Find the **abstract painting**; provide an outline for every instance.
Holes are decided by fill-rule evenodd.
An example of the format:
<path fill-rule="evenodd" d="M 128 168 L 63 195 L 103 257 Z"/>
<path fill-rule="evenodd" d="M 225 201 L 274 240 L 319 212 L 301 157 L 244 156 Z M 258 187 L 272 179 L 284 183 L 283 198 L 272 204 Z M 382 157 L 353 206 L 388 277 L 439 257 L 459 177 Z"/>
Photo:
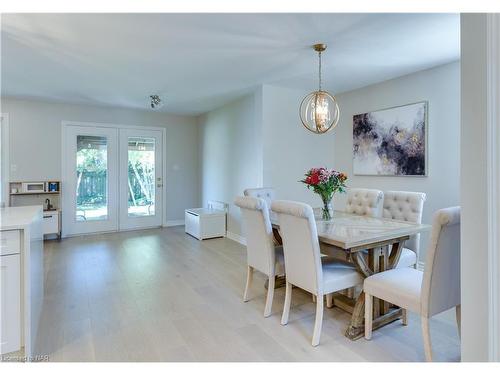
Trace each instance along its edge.
<path fill-rule="evenodd" d="M 353 170 L 355 175 L 414 176 L 426 176 L 426 138 L 427 102 L 421 102 L 392 108 L 360 114 L 353 116 Z"/>

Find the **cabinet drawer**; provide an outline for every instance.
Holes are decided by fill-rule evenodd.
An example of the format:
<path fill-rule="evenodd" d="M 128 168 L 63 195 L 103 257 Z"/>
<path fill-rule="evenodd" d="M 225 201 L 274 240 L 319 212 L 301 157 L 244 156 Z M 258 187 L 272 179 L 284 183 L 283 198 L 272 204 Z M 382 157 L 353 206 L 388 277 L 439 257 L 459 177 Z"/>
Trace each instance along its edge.
<path fill-rule="evenodd" d="M 1 327 L 0 354 L 4 354 L 17 351 L 21 348 L 21 294 L 20 261 L 20 254 L 14 254 L 16 255 L 0 256 L 0 305 Z"/>
<path fill-rule="evenodd" d="M 12 230 L 8 231 L 0 231 L 0 255 L 4 255 L 15 254 L 20 253 L 20 232 L 17 230 Z"/>
<path fill-rule="evenodd" d="M 51 234 L 58 233 L 59 231 L 59 217 L 58 213 L 44 213 L 43 218 L 43 234 Z"/>

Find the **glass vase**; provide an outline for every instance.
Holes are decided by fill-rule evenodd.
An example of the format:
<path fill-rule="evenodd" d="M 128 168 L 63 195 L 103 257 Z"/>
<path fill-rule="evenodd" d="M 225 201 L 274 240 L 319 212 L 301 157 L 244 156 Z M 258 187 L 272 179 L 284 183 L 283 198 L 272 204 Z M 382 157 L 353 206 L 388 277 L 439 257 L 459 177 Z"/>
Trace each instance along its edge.
<path fill-rule="evenodd" d="M 325 220 L 331 220 L 333 216 L 333 211 L 332 198 L 322 197 L 323 204 L 322 213 L 322 219 Z"/>

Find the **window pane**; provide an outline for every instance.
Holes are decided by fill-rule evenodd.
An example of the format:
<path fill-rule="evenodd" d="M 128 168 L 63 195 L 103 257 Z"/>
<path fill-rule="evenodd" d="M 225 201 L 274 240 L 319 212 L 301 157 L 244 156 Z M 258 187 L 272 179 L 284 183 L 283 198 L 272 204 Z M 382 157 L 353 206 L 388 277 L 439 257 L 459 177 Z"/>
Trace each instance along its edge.
<path fill-rule="evenodd" d="M 76 196 L 76 221 L 102 220 L 106 220 L 108 215 L 107 198 L 107 137 L 80 135 L 77 138 L 77 163 L 76 167 L 77 171 Z"/>
<path fill-rule="evenodd" d="M 155 214 L 155 138 L 133 137 L 128 137 L 128 215 L 132 217 L 145 216 L 150 216 Z"/>

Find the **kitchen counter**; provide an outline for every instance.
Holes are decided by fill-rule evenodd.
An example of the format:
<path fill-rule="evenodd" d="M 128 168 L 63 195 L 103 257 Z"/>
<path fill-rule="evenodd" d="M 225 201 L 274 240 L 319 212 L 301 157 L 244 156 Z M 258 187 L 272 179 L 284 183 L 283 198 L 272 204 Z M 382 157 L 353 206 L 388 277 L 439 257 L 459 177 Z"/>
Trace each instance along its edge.
<path fill-rule="evenodd" d="M 1 286 L 1 302 L 6 308 L 5 313 L 1 317 L 2 336 L 1 353 L 4 357 L 8 357 L 8 353 L 22 351 L 27 361 L 36 360 L 41 351 L 36 347 L 38 329 L 41 313 L 43 297 L 43 231 L 42 226 L 43 206 L 24 206 L 0 208 L 0 260 L 1 264 L 0 271 L 3 282 Z"/>
<path fill-rule="evenodd" d="M 24 229 L 30 226 L 34 219 L 42 210 L 42 206 L 23 206 L 19 207 L 6 207 L 0 209 L 0 230 L 9 230 Z"/>

